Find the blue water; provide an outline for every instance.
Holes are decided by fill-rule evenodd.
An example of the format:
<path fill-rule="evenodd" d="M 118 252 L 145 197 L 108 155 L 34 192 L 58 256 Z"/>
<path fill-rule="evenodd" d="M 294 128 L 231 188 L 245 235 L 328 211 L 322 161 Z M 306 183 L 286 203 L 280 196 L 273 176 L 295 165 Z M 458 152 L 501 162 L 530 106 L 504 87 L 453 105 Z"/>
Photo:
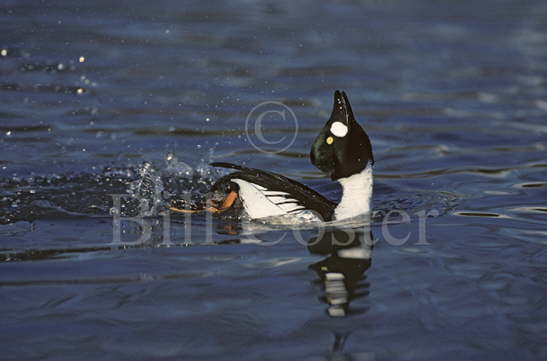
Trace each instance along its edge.
<path fill-rule="evenodd" d="M 143 359 L 232 360 L 534 360 L 546 359 L 547 305 L 547 4 L 539 0 L 467 1 L 247 1 L 215 2 L 141 1 L 68 1 L 46 2 L 5 0 L 1 3 L 0 70 L 0 342 L 3 360 Z M 255 227 L 253 232 L 233 219 L 171 216 L 166 232 L 161 211 L 146 218 L 151 236 L 137 243 L 142 231 L 134 221 L 122 220 L 119 243 L 115 241 L 113 194 L 138 195 L 161 209 L 168 192 L 199 199 L 223 172 L 208 168 L 210 161 L 230 161 L 281 173 L 308 184 L 334 200 L 341 190 L 308 162 L 310 144 L 329 116 L 334 89 L 347 91 L 356 116 L 371 137 L 376 163 L 372 236 L 377 241 L 368 258 L 349 262 L 336 257 L 334 250 L 306 244 L 319 230 Z M 251 109 L 272 100 L 276 111 L 263 119 L 260 138 L 253 131 L 256 119 Z M 341 269 L 347 282 L 329 287 L 325 269 Z M 406 211 L 410 220 L 394 217 L 386 232 L 381 224 L 390 210 Z M 134 200 L 123 199 L 122 218 L 139 214 Z M 410 238 L 396 245 L 389 235 L 401 239 Z"/>

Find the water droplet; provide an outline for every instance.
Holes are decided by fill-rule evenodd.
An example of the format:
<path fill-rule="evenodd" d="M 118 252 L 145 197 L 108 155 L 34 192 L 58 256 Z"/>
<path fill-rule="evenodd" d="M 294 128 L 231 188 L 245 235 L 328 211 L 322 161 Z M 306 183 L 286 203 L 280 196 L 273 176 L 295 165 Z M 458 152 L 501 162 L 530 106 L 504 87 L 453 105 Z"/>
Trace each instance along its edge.
<path fill-rule="evenodd" d="M 79 58 L 79 62 L 82 63 L 86 61 L 84 60 L 86 60 L 84 56 L 80 56 Z"/>
<path fill-rule="evenodd" d="M 7 49 L 3 49 L 0 51 L 0 55 L 4 57 L 8 55 L 8 51 Z"/>
<path fill-rule="evenodd" d="M 210 120 L 210 118 L 208 117 L 204 120 L 207 122 L 211 121 Z"/>
<path fill-rule="evenodd" d="M 64 68 L 64 64 L 60 63 L 57 65 L 57 69 L 60 71 L 62 71 Z"/>
<path fill-rule="evenodd" d="M 7 131 L 6 134 L 7 136 L 11 136 L 12 132 L 11 131 Z"/>

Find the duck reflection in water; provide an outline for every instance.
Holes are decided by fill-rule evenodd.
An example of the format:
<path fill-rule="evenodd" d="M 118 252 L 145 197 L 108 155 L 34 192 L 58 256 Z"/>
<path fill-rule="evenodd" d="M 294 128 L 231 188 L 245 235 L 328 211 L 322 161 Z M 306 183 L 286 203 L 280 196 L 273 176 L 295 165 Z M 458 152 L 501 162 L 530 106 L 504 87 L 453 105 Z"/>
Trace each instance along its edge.
<path fill-rule="evenodd" d="M 322 286 L 324 294 L 320 299 L 328 305 L 327 312 L 331 317 L 342 317 L 352 313 L 349 306 L 352 300 L 368 295 L 369 285 L 366 281 L 365 271 L 370 267 L 373 244 L 372 232 L 357 231 L 353 229 L 346 229 L 338 228 L 323 232 L 316 237 L 311 238 L 308 242 L 308 249 L 310 253 L 325 256 L 322 260 L 309 266 L 309 268 L 315 271 L 319 277 L 318 283 Z"/>
<path fill-rule="evenodd" d="M 350 309 L 350 303 L 354 300 L 368 295 L 370 286 L 366 279 L 365 273 L 371 265 L 371 258 L 374 241 L 372 231 L 362 228 L 330 228 L 324 229 L 318 229 L 318 235 L 307 240 L 307 249 L 311 254 L 325 256 L 321 261 L 309 265 L 309 269 L 315 271 L 319 278 L 315 283 L 321 287 L 323 294 L 318 298 L 328 305 L 327 312 L 330 317 L 343 317 L 353 313 L 363 313 L 363 310 Z M 239 225 L 231 223 L 223 225 L 217 232 L 224 234 L 237 235 L 246 231 Z M 266 244 L 267 242 L 260 240 L 260 235 L 253 234 L 251 238 L 225 241 L 221 243 L 247 243 L 252 239 L 253 243 Z"/>

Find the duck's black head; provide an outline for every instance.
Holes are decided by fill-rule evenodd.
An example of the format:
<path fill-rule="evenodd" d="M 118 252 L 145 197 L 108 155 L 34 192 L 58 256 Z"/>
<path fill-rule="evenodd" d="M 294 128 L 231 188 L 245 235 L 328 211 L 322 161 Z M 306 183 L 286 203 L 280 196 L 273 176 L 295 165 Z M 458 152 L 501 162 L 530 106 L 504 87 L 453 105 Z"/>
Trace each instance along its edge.
<path fill-rule="evenodd" d="M 349 101 L 345 93 L 337 90 L 334 94 L 334 104 L 331 116 L 315 140 L 312 146 L 310 155 L 312 163 L 318 168 L 328 175 L 334 180 L 341 178 L 345 178 L 359 173 L 366 168 L 368 164 L 372 165 L 374 162 L 371 144 L 368 136 L 364 130 L 357 122 L 354 117 Z"/>

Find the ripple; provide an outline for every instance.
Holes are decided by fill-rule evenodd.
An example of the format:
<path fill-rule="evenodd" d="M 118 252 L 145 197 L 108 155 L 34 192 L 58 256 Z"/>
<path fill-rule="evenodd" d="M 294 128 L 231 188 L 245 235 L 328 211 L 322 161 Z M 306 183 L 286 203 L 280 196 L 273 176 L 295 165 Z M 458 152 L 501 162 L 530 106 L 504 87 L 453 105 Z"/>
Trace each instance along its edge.
<path fill-rule="evenodd" d="M 151 128 L 129 128 L 134 134 L 138 135 L 171 136 L 197 136 L 195 135 L 204 136 L 233 136 L 245 134 L 245 129 L 202 129 L 180 128 L 165 129 Z M 262 131 L 263 134 L 294 134 L 295 130 L 294 128 L 269 128 Z M 317 128 L 299 128 L 298 133 L 313 133 L 317 132 Z M 129 130 L 126 127 L 124 131 Z"/>
<path fill-rule="evenodd" d="M 16 143 L 20 142 L 25 143 L 29 143 L 33 142 L 38 143 L 46 143 L 53 142 L 53 140 L 48 138 L 42 137 L 23 137 L 14 136 L 7 138 L 3 139 L 3 141 Z"/>
<path fill-rule="evenodd" d="M 0 131 L 4 132 L 8 131 L 17 132 L 17 133 L 22 132 L 32 132 L 47 131 L 51 130 L 51 126 L 47 124 L 41 124 L 39 125 L 18 125 L 10 126 L 0 125 Z"/>
<path fill-rule="evenodd" d="M 69 64 L 57 63 L 49 64 L 29 63 L 25 63 L 20 66 L 19 70 L 23 72 L 34 72 L 32 71 L 40 72 L 61 73 L 61 72 L 76 71 L 76 66 Z"/>
<path fill-rule="evenodd" d="M 503 214 L 493 213 L 470 211 L 458 211 L 453 213 L 453 214 L 461 216 L 472 217 L 480 217 L 501 218 L 511 218 Z"/>
<path fill-rule="evenodd" d="M 525 240 L 525 241 L 538 244 L 547 245 L 547 231 L 543 230 L 523 229 L 514 228 L 506 227 L 498 231 L 502 234 L 519 239 Z"/>
<path fill-rule="evenodd" d="M 15 83 L 0 83 L 0 90 L 12 91 L 25 92 L 39 92 L 54 93 L 75 94 L 79 95 L 91 93 L 89 89 L 79 86 L 74 86 L 58 84 L 35 84 L 30 86 L 22 85 Z"/>
<path fill-rule="evenodd" d="M 334 75 L 343 74 L 347 73 L 350 69 L 344 66 L 323 66 L 309 67 L 311 66 L 303 67 L 296 67 L 281 69 L 279 73 L 280 76 L 298 77 L 299 76 L 327 75 Z"/>
<path fill-rule="evenodd" d="M 514 187 L 519 188 L 539 188 L 547 186 L 547 183 L 543 182 L 535 182 L 533 183 L 519 183 L 514 185 Z"/>
<path fill-rule="evenodd" d="M 309 157 L 309 153 L 300 152 L 292 151 L 283 151 L 279 152 L 275 149 L 270 149 L 265 148 L 257 149 L 252 149 L 245 149 L 239 150 L 226 154 L 225 156 L 247 155 L 250 154 L 262 154 L 266 151 L 270 151 L 278 156 L 286 157 L 291 158 L 305 158 Z M 321 173 L 314 172 L 314 174 L 319 174 Z M 321 174 L 320 176 L 322 179 L 323 177 Z"/>
<path fill-rule="evenodd" d="M 512 211 L 528 213 L 528 212 L 535 213 L 547 213 L 547 208 L 534 206 L 529 206 L 525 207 L 516 207 L 511 209 Z"/>
<path fill-rule="evenodd" d="M 159 279 L 176 279 L 189 277 L 188 275 L 170 274 L 159 276 L 153 276 L 145 274 L 135 276 L 131 275 L 127 276 L 111 277 L 104 278 L 98 277 L 66 279 L 61 278 L 49 280 L 41 280 L 37 279 L 33 280 L 9 281 L 0 281 L 0 286 L 6 287 L 7 286 L 11 287 L 18 286 L 25 286 L 62 285 L 87 284 L 119 284 L 141 282 L 148 282 Z"/>
<path fill-rule="evenodd" d="M 374 175 L 379 178 L 396 179 L 421 178 L 445 175 L 451 174 L 466 173 L 474 173 L 491 177 L 506 177 L 516 169 L 510 168 L 491 168 L 481 167 L 479 168 L 443 168 L 430 170 L 419 172 L 412 173 L 404 172 L 399 172 L 396 174 L 390 174 L 385 172 Z"/>
<path fill-rule="evenodd" d="M 29 261 L 34 261 L 52 259 L 68 258 L 70 253 L 85 253 L 103 251 L 110 250 L 110 247 L 94 247 L 92 248 L 78 248 L 56 249 L 40 249 L 36 250 L 32 249 L 21 251 L 5 250 L 0 253 L 0 262 Z"/>

